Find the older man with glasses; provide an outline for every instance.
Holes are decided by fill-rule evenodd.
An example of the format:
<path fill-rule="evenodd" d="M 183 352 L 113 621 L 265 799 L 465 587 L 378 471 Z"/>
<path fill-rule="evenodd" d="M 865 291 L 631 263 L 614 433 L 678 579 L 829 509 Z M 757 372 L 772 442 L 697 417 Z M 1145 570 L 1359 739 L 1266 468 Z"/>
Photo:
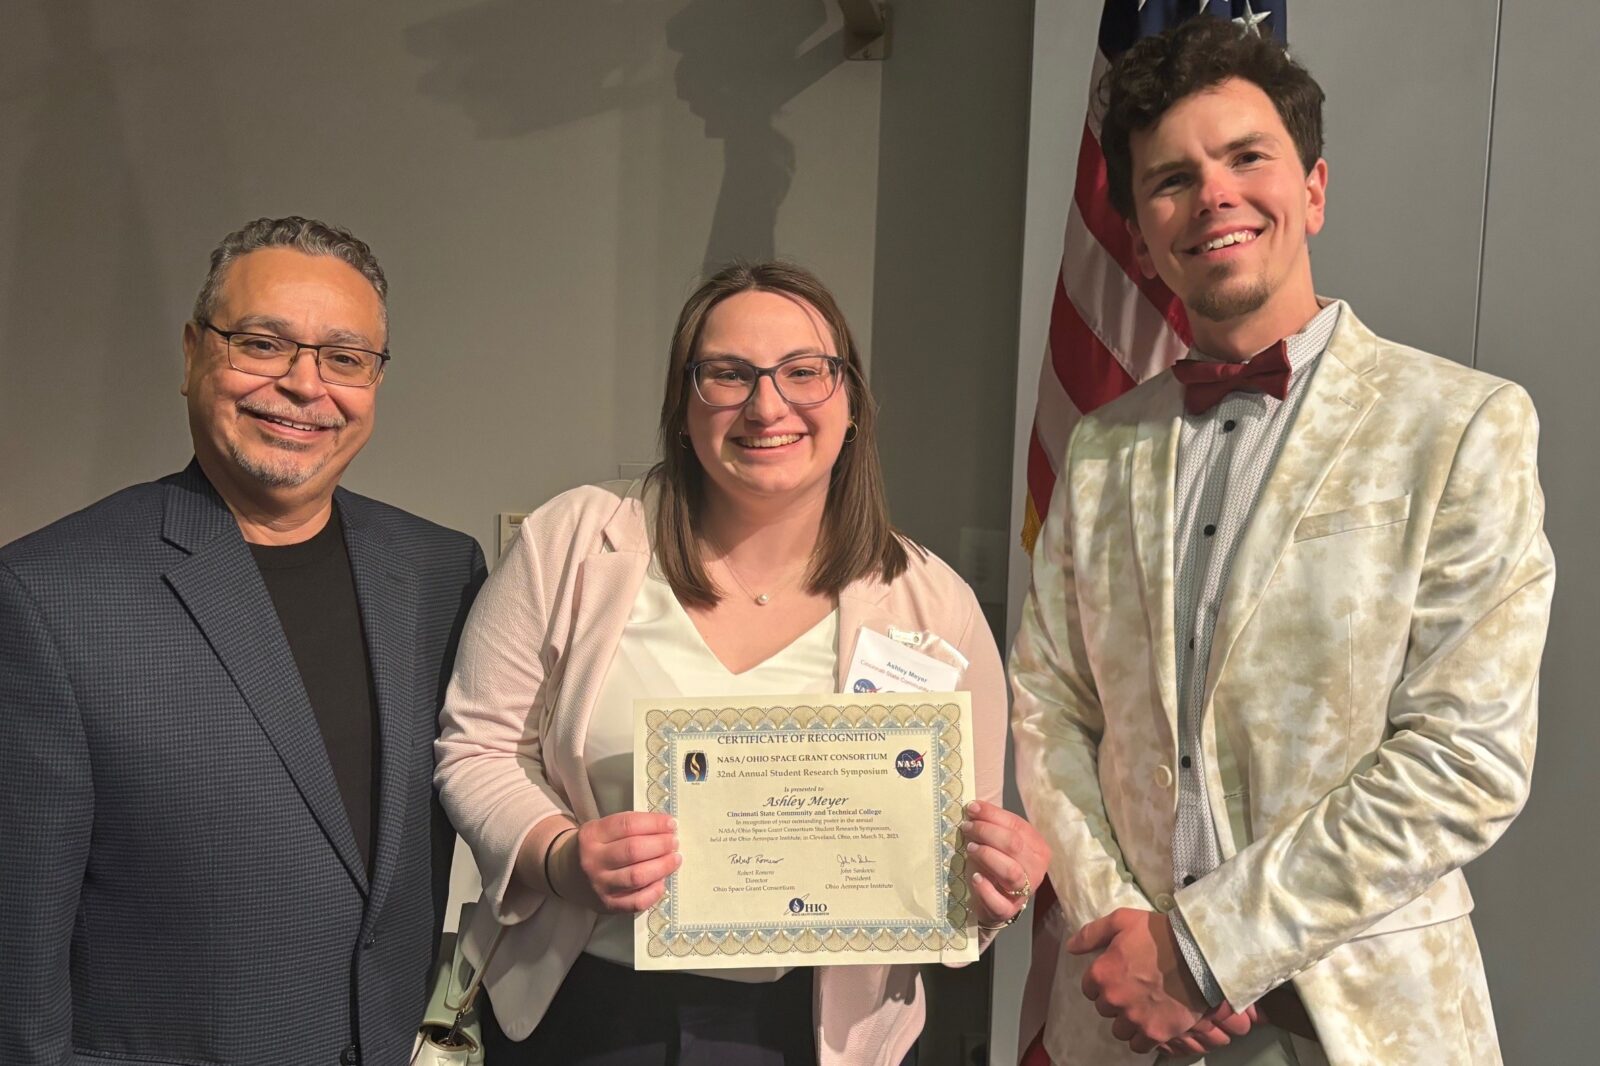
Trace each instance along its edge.
<path fill-rule="evenodd" d="M 341 475 L 370 436 L 387 354 L 386 280 L 369 247 L 345 230 L 296 216 L 253 222 L 222 240 L 183 336 L 184 384 L 195 458 L 183 472 L 127 489 L 0 550 L 0 1058 L 15 1064 L 115 1061 L 253 1064 L 406 1062 L 423 1008 L 453 842 L 430 787 L 436 716 L 463 617 L 485 570 L 473 540 L 337 487 Z"/>

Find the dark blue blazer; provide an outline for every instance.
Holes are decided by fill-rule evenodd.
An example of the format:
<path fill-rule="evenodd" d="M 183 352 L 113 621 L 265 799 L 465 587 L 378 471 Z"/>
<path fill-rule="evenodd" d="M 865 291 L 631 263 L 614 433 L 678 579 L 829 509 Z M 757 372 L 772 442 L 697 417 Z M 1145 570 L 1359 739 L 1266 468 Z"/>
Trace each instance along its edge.
<path fill-rule="evenodd" d="M 436 717 L 465 611 L 484 574 L 483 556 L 472 539 L 353 493 L 337 492 L 378 702 L 377 820 L 371 877 L 359 854 L 323 741 L 272 603 L 235 520 L 194 462 L 182 473 L 123 491 L 0 550 L 0 1062 L 10 1065 L 122 1062 L 264 1066 L 406 1063 L 425 1001 L 452 845 L 431 787 Z"/>

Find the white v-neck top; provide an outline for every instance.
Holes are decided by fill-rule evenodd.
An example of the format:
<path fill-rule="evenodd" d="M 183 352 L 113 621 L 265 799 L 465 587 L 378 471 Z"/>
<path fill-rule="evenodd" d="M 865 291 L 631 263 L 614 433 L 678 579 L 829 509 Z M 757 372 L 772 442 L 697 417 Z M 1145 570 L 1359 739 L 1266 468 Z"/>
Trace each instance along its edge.
<path fill-rule="evenodd" d="M 653 561 L 639 591 L 597 699 L 585 741 L 583 758 L 601 817 L 633 809 L 633 700 L 640 698 L 830 693 L 835 692 L 839 618 L 837 609 L 780 651 L 742 673 L 734 674 L 716 658 Z M 600 915 L 585 950 L 591 954 L 631 968 L 633 961 L 633 918 L 626 915 Z M 749 982 L 773 981 L 789 971 L 787 967 L 704 971 L 707 976 Z"/>

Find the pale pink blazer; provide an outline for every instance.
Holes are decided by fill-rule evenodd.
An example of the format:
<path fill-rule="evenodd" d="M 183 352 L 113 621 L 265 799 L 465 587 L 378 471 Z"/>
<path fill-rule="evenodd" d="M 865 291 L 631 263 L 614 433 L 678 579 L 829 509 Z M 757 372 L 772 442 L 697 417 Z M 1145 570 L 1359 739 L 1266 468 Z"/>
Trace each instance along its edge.
<path fill-rule="evenodd" d="M 599 816 L 582 755 L 591 713 L 648 566 L 650 543 L 641 483 L 617 482 L 571 490 L 531 514 L 479 595 L 468 619 L 441 718 L 436 779 L 446 811 L 474 854 L 485 886 L 481 905 L 465 934 L 468 959 L 480 962 L 499 924 L 512 926 L 484 978 L 498 1018 L 507 1035 L 520 1040 L 532 1032 L 589 937 L 596 916 L 590 911 L 512 884 L 513 864 L 526 834 L 540 821 L 559 812 L 581 823 Z M 913 553 L 908 572 L 889 586 L 871 579 L 852 584 L 839 595 L 840 683 L 861 626 L 930 631 L 955 645 L 970 662 L 963 685 L 972 693 L 977 797 L 1000 802 L 1008 701 L 1002 665 L 987 623 L 969 586 L 942 561 Z M 820 1065 L 896 1066 L 921 1032 L 925 1009 L 916 965 L 820 967 L 813 989 Z"/>

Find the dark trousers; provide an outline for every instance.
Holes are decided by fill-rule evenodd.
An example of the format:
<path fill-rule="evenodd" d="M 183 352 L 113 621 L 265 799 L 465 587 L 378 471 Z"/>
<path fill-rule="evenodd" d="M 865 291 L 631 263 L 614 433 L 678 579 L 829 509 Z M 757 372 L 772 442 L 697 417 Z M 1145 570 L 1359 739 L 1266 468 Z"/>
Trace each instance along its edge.
<path fill-rule="evenodd" d="M 538 1026 L 525 1042 L 510 1041 L 500 1029 L 487 996 L 480 998 L 487 1063 L 491 1066 L 546 1066 L 557 1063 L 573 1066 L 814 1066 L 817 1060 L 812 1005 L 812 968 L 795 969 L 777 982 L 750 984 L 680 973 L 640 972 L 602 960 L 581 953 Z M 902 1066 L 915 1066 L 914 1048 Z"/>

